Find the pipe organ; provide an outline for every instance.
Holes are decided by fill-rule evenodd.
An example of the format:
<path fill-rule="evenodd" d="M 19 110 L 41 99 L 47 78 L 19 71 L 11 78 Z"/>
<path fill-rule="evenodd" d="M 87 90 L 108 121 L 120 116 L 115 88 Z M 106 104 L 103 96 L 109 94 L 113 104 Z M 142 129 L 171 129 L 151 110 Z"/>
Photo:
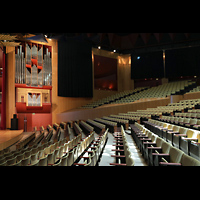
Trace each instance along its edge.
<path fill-rule="evenodd" d="M 52 78 L 52 47 L 50 46 L 37 43 L 27 42 L 22 41 L 20 46 L 15 47 L 15 76 L 16 98 L 16 107 L 17 113 L 51 113 L 51 100 Z"/>
<path fill-rule="evenodd" d="M 28 86 L 51 86 L 52 84 L 52 51 L 51 46 L 43 45 L 34 43 L 26 42 L 22 42 L 21 45 L 16 47 L 15 50 L 15 83 L 20 84 L 25 84 Z"/>

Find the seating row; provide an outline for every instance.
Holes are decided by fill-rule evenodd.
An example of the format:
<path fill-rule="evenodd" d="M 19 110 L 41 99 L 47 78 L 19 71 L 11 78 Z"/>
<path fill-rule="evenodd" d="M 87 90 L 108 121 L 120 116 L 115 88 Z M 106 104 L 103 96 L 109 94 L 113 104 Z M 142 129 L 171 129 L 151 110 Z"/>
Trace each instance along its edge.
<path fill-rule="evenodd" d="M 168 142 L 172 144 L 172 146 L 174 146 L 180 149 L 186 153 L 187 154 L 199 160 L 200 160 L 200 133 L 199 131 L 188 128 L 183 127 L 174 125 L 168 123 L 162 122 L 156 120 L 150 119 L 149 121 L 145 122 L 145 127 L 147 128 Z"/>
<path fill-rule="evenodd" d="M 200 113 L 187 112 L 183 113 L 182 112 L 180 113 L 176 112 L 178 113 L 175 113 L 175 116 L 178 117 L 182 117 L 195 118 L 200 118 Z M 188 111 L 190 111 L 189 109 Z M 199 110 L 200 112 L 200 109 Z"/>
<path fill-rule="evenodd" d="M 16 148 L 18 149 L 25 146 L 26 145 L 32 140 L 35 138 L 35 132 L 24 132 L 22 137 L 16 144 Z"/>
<path fill-rule="evenodd" d="M 90 119 L 89 118 L 86 122 L 90 125 L 92 125 L 93 126 L 96 133 L 100 134 L 101 132 L 105 132 L 106 126 L 105 125 Z"/>
<path fill-rule="evenodd" d="M 94 128 L 85 122 L 81 120 L 79 124 L 80 126 L 84 131 L 84 133 L 89 134 L 91 134 L 94 130 Z"/>
<path fill-rule="evenodd" d="M 198 92 L 200 91 L 200 86 L 198 86 L 189 91 L 189 93 Z"/>
<path fill-rule="evenodd" d="M 198 113 L 196 114 L 200 113 L 200 109 L 191 109 L 187 111 L 189 112 L 187 113 Z"/>
<path fill-rule="evenodd" d="M 143 126 L 137 123 L 133 124 L 135 125 L 131 125 L 131 133 L 133 137 L 140 149 L 145 158 L 148 162 L 149 165 L 154 166 L 200 166 L 200 161 L 197 160 L 186 154 L 178 148 L 174 147 L 169 143 Z"/>
<path fill-rule="evenodd" d="M 129 124 L 129 120 L 122 119 L 110 117 L 103 116 L 105 117 L 102 117 L 102 119 L 107 120 L 114 122 L 117 122 L 117 125 L 119 128 L 122 124 L 126 130 L 128 130 Z"/>
<path fill-rule="evenodd" d="M 75 123 L 77 122 L 73 123 L 73 127 L 76 134 L 77 135 L 84 133 L 83 132 L 83 131 L 77 123 Z"/>
<path fill-rule="evenodd" d="M 109 130 L 112 134 L 113 133 L 117 131 L 117 124 L 118 123 L 107 120 L 99 118 L 95 118 L 94 121 L 96 121 L 105 125 L 106 125 L 106 129 L 109 128 Z"/>
<path fill-rule="evenodd" d="M 117 133 L 117 131 L 114 135 L 115 139 L 114 142 L 115 149 L 113 149 L 111 150 L 115 152 L 115 155 L 111 155 L 111 157 L 115 157 L 116 158 L 116 162 L 114 163 L 110 163 L 110 165 L 119 166 L 134 166 L 134 161 L 131 157 L 131 152 L 129 151 L 129 147 L 127 142 L 125 133 L 124 128 L 121 124 L 121 132 Z"/>
<path fill-rule="evenodd" d="M 48 133 L 44 139 L 39 144 L 31 145 L 28 147 L 24 148 L 24 146 L 19 149 L 15 151 L 4 153 L 0 158 L 0 165 L 19 166 L 48 166 L 67 165 L 72 165 L 90 144 L 94 139 L 94 132 L 87 137 L 81 140 L 83 131 L 78 124 L 74 123 L 74 127 L 76 127 L 78 135 L 74 138 L 68 142 L 66 137 L 59 141 L 55 140 L 50 140 L 49 133 L 53 133 L 53 129 L 49 124 L 47 127 Z M 56 129 L 57 133 L 54 134 L 56 138 L 60 138 L 58 132 L 62 130 L 60 126 L 55 124 L 54 128 Z M 44 128 L 41 128 L 41 133 L 44 132 Z"/>
<path fill-rule="evenodd" d="M 194 87 L 196 83 L 192 81 L 188 80 L 184 80 L 186 81 L 181 81 L 171 82 L 154 87 L 148 89 L 138 93 L 134 94 L 122 99 L 116 101 L 116 103 L 128 103 L 133 102 L 140 99 L 145 98 L 163 98 L 172 95 L 183 94 L 185 93 Z"/>
<path fill-rule="evenodd" d="M 181 126 L 195 129 L 200 130 L 200 119 L 189 118 L 179 117 L 163 116 L 157 119 L 160 121 L 165 122 L 167 122 L 173 124 L 179 125 Z"/>
<path fill-rule="evenodd" d="M 107 129 L 102 136 L 99 137 L 94 139 L 86 149 L 79 157 L 78 162 L 74 163 L 73 166 L 97 166 L 102 153 L 107 141 L 108 133 L 108 129 Z"/>
<path fill-rule="evenodd" d="M 119 113 L 118 115 L 110 115 L 109 117 L 115 118 L 128 120 L 129 122 L 127 123 L 131 124 L 137 122 L 141 121 L 140 120 L 140 117 L 135 117 L 128 115 L 123 115 L 123 113 Z"/>
<path fill-rule="evenodd" d="M 48 124 L 47 129 L 48 133 L 47 134 L 42 140 L 41 142 L 42 144 L 46 143 L 50 141 L 53 135 L 53 128 L 49 125 Z"/>
<path fill-rule="evenodd" d="M 10 152 L 9 155 L 5 155 L 1 156 L 0 161 L 0 165 L 19 166 L 23 165 L 21 166 L 34 165 L 37 161 L 39 164 L 40 158 L 41 160 L 44 156 L 48 156 L 49 153 L 54 150 L 59 146 L 61 146 L 66 142 L 65 137 L 64 139 L 59 141 L 59 142 L 52 143 L 52 140 L 48 142 L 42 143 L 44 144 L 40 143 L 40 144 L 36 146 L 36 145 L 29 147 L 18 149 L 15 151 Z M 55 153 L 60 155 L 60 151 L 58 151 Z M 59 150 L 58 148 L 57 150 Z"/>
<path fill-rule="evenodd" d="M 95 108 L 102 105 L 106 104 L 115 103 L 120 99 L 122 99 L 128 96 L 132 95 L 141 91 L 147 89 L 147 87 L 138 87 L 140 88 L 136 88 L 133 90 L 129 90 L 121 92 L 115 94 L 102 99 L 100 99 L 96 101 L 89 103 L 88 104 L 81 107 L 82 108 Z"/>

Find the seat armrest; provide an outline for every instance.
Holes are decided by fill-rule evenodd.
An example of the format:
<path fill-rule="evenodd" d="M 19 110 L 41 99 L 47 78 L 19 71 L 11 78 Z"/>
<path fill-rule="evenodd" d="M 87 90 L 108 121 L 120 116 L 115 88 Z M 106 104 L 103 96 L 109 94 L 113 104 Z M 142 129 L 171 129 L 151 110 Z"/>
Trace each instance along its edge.
<path fill-rule="evenodd" d="M 149 137 L 145 135 L 142 135 L 138 136 L 138 138 L 147 138 Z"/>
<path fill-rule="evenodd" d="M 84 158 L 89 159 L 91 157 L 87 156 L 80 156 L 80 158 Z"/>
<path fill-rule="evenodd" d="M 185 137 L 182 139 L 186 140 L 190 140 L 194 141 L 197 140 L 198 142 L 198 139 L 196 138 L 185 138 Z"/>
<path fill-rule="evenodd" d="M 110 151 L 120 151 L 124 152 L 124 149 L 113 149 Z"/>
<path fill-rule="evenodd" d="M 151 141 L 151 138 L 142 138 L 144 139 L 140 139 L 140 141 Z"/>
<path fill-rule="evenodd" d="M 200 125 L 193 125 L 196 127 L 200 127 Z"/>
<path fill-rule="evenodd" d="M 169 154 L 165 154 L 161 153 L 157 154 L 159 153 L 152 153 L 152 155 L 159 156 L 169 156 Z"/>
<path fill-rule="evenodd" d="M 167 128 L 161 127 L 158 129 L 163 130 L 169 130 Z"/>
<path fill-rule="evenodd" d="M 86 164 L 84 163 L 75 163 L 72 165 L 84 166 Z"/>
<path fill-rule="evenodd" d="M 181 166 L 181 163 L 169 163 L 163 162 L 159 162 L 159 166 Z"/>
<path fill-rule="evenodd" d="M 173 134 L 171 133 L 175 134 L 178 134 L 180 132 L 178 131 L 170 131 L 172 130 L 169 131 L 167 132 Z"/>
<path fill-rule="evenodd" d="M 86 153 L 93 153 L 93 151 L 83 151 Z"/>
<path fill-rule="evenodd" d="M 153 149 L 157 150 L 158 149 L 163 149 L 160 147 L 147 147 L 147 149 Z"/>
<path fill-rule="evenodd" d="M 125 158 L 127 156 L 123 155 L 111 155 L 111 157 L 121 158 Z"/>
<path fill-rule="evenodd" d="M 156 143 L 154 142 L 143 142 L 143 144 L 156 145 Z"/>
<path fill-rule="evenodd" d="M 122 164 L 114 163 L 110 163 L 110 165 L 119 166 L 127 166 L 127 164 Z"/>
<path fill-rule="evenodd" d="M 186 138 L 187 134 L 173 134 L 176 136 L 184 137 L 185 136 Z"/>

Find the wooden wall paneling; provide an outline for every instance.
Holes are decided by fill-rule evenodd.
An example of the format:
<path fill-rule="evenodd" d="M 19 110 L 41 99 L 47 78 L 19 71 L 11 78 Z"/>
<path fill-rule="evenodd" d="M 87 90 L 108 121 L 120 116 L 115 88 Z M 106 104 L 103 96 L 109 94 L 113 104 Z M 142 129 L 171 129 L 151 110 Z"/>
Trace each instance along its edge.
<path fill-rule="evenodd" d="M 10 47 L 7 49 L 6 60 L 6 128 L 11 128 L 11 119 L 16 112 L 15 111 L 15 49 L 14 47 Z"/>
<path fill-rule="evenodd" d="M 129 55 L 120 55 L 122 56 L 118 56 L 118 91 L 130 90 L 134 89 L 134 80 L 131 80 L 131 56 Z"/>
<path fill-rule="evenodd" d="M 194 92 L 192 93 L 187 93 L 183 95 L 183 100 L 188 99 L 198 99 L 199 98 L 200 100 L 200 92 Z"/>
<path fill-rule="evenodd" d="M 88 109 L 76 111 L 66 112 L 57 114 L 57 123 L 73 120 L 81 119 L 86 120 L 90 118 L 91 119 L 95 119 L 93 118 L 107 116 L 112 114 L 125 113 L 129 111 L 134 111 L 139 110 L 146 109 L 150 107 L 152 108 L 154 107 L 167 105 L 170 101 L 169 97 L 161 99 L 144 102 L 135 102 L 127 104 L 120 104 L 113 106 L 101 107 L 93 109 Z"/>

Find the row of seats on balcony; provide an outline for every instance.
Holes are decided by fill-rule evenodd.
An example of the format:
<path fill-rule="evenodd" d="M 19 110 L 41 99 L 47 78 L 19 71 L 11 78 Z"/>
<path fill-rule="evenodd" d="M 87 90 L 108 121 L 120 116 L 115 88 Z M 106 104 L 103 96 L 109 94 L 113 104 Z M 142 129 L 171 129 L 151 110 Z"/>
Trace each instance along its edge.
<path fill-rule="evenodd" d="M 194 87 L 196 83 L 194 81 L 187 80 L 183 81 L 179 81 L 171 82 L 165 84 L 150 88 L 141 92 L 116 101 L 112 103 L 128 103 L 133 102 L 140 99 L 153 98 L 163 98 L 172 95 L 184 94 L 185 93 Z"/>
<path fill-rule="evenodd" d="M 97 100 L 93 102 L 92 102 L 80 107 L 81 108 L 87 108 L 85 109 L 91 108 L 95 108 L 105 104 L 115 103 L 117 100 L 122 99 L 133 94 L 135 94 L 148 88 L 149 87 L 139 87 L 132 90 L 129 90 L 121 92 L 115 94 L 102 99 Z"/>

